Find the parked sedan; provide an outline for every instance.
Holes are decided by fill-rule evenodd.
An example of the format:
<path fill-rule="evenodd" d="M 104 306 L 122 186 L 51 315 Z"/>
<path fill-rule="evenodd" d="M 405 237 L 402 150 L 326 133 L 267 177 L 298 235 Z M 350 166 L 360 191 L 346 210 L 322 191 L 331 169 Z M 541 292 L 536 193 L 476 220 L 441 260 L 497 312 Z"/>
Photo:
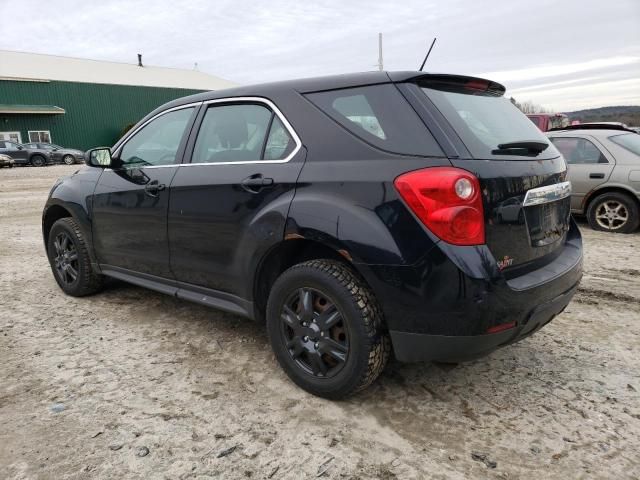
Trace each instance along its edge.
<path fill-rule="evenodd" d="M 56 163 L 63 163 L 70 165 L 77 163 L 84 163 L 84 152 L 79 150 L 62 147 L 51 143 L 27 143 L 24 147 L 35 149 L 50 151 L 52 160 Z"/>
<path fill-rule="evenodd" d="M 51 152 L 47 150 L 34 148 L 27 148 L 26 146 L 13 142 L 5 140 L 0 140 L 0 154 L 5 154 L 13 159 L 15 165 L 23 165 L 42 166 L 54 163 L 51 157 Z"/>
<path fill-rule="evenodd" d="M 563 155 L 568 165 L 568 177 L 572 185 L 571 209 L 573 213 L 586 215 L 589 225 L 596 230 L 625 233 L 630 233 L 636 230 L 640 223 L 640 135 L 625 129 L 612 128 L 605 126 L 598 128 L 591 126 L 583 129 L 575 128 L 550 132 L 547 135 L 555 146 Z"/>
<path fill-rule="evenodd" d="M 5 154 L 0 154 L 0 167 L 7 167 L 12 168 L 14 165 L 14 160 L 9 156 Z"/>

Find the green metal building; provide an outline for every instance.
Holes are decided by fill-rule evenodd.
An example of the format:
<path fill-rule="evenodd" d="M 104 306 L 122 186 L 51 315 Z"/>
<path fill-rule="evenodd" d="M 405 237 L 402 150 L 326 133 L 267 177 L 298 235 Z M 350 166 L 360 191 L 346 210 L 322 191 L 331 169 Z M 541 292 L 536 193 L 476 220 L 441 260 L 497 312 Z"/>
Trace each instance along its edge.
<path fill-rule="evenodd" d="M 11 140 L 19 143 L 36 142 L 46 142 L 84 150 L 94 146 L 114 144 L 123 132 L 156 107 L 170 100 L 202 91 L 223 89 L 234 86 L 231 82 L 197 71 L 143 66 L 141 60 L 136 64 L 129 64 L 62 57 L 0 50 L 0 140 Z"/>

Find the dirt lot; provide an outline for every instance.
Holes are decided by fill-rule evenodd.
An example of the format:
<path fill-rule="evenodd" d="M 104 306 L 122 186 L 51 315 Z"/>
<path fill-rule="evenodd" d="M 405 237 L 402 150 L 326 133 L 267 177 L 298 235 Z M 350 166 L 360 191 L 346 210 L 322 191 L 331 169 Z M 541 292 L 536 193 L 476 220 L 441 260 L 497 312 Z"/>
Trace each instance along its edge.
<path fill-rule="evenodd" d="M 0 289 L 0 478 L 161 478 L 173 479 L 200 478 L 446 478 L 640 478 L 640 235 L 599 234 L 583 227 L 586 249 L 585 276 L 579 293 L 562 316 L 533 337 L 478 361 L 454 367 L 391 363 L 375 386 L 351 400 L 336 403 L 315 398 L 295 387 L 277 366 L 262 327 L 233 316 L 117 282 L 97 296 L 79 299 L 64 296 L 55 283 L 43 251 L 40 229 L 40 211 L 55 177 L 74 171 L 77 167 L 61 167 L 0 169 Z"/>

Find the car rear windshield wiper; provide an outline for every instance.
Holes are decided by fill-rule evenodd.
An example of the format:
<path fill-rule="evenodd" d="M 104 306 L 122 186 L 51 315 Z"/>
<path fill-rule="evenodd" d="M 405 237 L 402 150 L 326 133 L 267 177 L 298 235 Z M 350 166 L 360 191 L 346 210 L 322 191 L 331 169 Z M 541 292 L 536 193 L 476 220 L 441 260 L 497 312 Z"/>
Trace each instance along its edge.
<path fill-rule="evenodd" d="M 525 140 L 523 141 L 517 141 L 499 144 L 497 149 L 492 150 L 492 154 L 497 155 L 522 155 L 535 156 L 548 148 L 549 144 L 545 142 L 532 140 Z"/>

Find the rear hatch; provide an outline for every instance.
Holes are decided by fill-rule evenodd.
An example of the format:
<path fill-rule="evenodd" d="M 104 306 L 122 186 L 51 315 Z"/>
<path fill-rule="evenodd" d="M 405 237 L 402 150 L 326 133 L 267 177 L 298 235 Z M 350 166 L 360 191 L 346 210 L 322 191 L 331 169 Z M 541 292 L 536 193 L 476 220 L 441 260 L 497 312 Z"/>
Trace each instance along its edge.
<path fill-rule="evenodd" d="M 503 95 L 505 88 L 496 83 L 469 77 L 429 75 L 418 80 L 419 86 L 429 100 L 426 104 L 436 117 L 446 125 L 447 134 L 453 138 L 457 155 L 449 156 L 453 165 L 474 173 L 479 179 L 483 197 L 486 242 L 504 273 L 509 278 L 543 266 L 559 255 L 565 242 L 570 223 L 570 186 L 566 179 L 566 165 L 561 155 L 536 126 Z"/>

